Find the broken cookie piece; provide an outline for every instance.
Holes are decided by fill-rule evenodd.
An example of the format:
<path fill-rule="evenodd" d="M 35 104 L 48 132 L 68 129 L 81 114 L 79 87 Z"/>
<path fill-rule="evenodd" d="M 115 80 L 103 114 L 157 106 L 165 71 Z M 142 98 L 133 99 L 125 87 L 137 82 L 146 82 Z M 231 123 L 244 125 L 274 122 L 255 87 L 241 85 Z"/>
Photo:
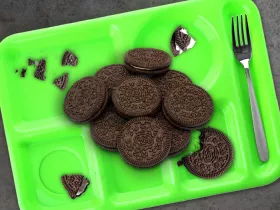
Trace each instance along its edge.
<path fill-rule="evenodd" d="M 185 29 L 183 29 L 180 25 L 176 30 L 174 34 L 175 42 L 176 47 L 178 48 L 178 47 L 185 52 L 186 51 L 188 46 L 189 46 L 191 39 L 191 38 L 187 33 Z"/>
<path fill-rule="evenodd" d="M 199 138 L 200 138 L 201 149 L 188 156 L 183 157 L 180 161 L 177 162 L 177 165 L 180 166 L 184 165 L 189 172 L 198 177 L 206 179 L 215 178 L 220 176 L 228 170 L 232 163 L 234 154 L 233 149 L 231 142 L 225 134 L 218 130 L 213 128 L 207 127 L 209 128 L 204 128 L 200 130 L 201 134 Z"/>
<path fill-rule="evenodd" d="M 43 58 L 42 60 L 40 60 L 36 70 L 34 74 L 35 77 L 40 80 L 44 80 L 46 79 L 45 75 L 46 67 L 46 62 Z"/>
<path fill-rule="evenodd" d="M 175 30 L 175 31 L 172 36 L 170 46 L 171 44 L 171 50 L 173 54 L 175 57 L 181 54 L 189 49 L 191 49 L 194 45 L 196 41 L 187 33 L 187 30 L 180 26 Z"/>
<path fill-rule="evenodd" d="M 68 81 L 68 73 L 67 73 L 62 76 L 55 79 L 53 83 L 54 84 L 60 89 L 63 90 L 66 88 Z"/>
<path fill-rule="evenodd" d="M 76 199 L 75 198 L 80 196 L 81 195 L 85 192 L 87 187 L 90 183 L 88 179 L 81 175 L 65 175 L 61 177 L 62 182 L 65 188 L 72 199 Z"/>
<path fill-rule="evenodd" d="M 62 64 L 63 66 L 68 65 L 77 66 L 78 62 L 78 60 L 77 56 L 76 56 L 72 53 L 70 51 L 66 51 L 64 54 L 62 61 Z"/>

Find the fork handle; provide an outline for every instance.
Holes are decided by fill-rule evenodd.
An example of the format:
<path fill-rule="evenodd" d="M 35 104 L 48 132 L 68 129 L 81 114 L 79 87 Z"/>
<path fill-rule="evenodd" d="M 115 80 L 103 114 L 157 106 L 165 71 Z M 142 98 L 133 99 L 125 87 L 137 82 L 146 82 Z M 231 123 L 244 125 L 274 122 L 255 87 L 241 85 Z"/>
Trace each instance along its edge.
<path fill-rule="evenodd" d="M 262 122 L 260 114 L 259 109 L 256 98 L 255 93 L 252 82 L 249 68 L 245 68 L 248 85 L 250 96 L 250 100 L 252 116 L 254 129 L 256 142 L 258 151 L 259 157 L 261 161 L 266 162 L 268 159 L 268 149 L 266 139 Z"/>

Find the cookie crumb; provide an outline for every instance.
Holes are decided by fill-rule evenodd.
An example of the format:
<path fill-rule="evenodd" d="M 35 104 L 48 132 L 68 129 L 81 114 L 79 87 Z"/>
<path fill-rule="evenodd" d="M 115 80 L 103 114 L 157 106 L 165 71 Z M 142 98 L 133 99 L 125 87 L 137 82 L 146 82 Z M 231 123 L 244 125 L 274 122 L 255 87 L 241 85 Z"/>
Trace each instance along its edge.
<path fill-rule="evenodd" d="M 29 58 L 28 61 L 28 65 L 30 66 L 35 64 L 35 61 Z"/>
<path fill-rule="evenodd" d="M 21 75 L 20 76 L 24 78 L 26 74 L 27 69 L 25 68 L 24 67 L 21 71 Z"/>

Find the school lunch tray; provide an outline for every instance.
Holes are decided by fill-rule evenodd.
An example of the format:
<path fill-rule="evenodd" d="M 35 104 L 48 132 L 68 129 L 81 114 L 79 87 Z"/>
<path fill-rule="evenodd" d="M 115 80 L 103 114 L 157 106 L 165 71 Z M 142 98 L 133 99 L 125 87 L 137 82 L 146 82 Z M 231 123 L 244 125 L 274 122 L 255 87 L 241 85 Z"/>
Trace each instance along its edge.
<path fill-rule="evenodd" d="M 276 180 L 280 175 L 280 133 L 279 110 L 276 97 L 264 38 L 260 15 L 252 0 L 193 0 L 101 18 L 13 35 L 2 41 L 0 45 L 0 82 L 1 86 L 0 99 L 2 114 L 19 205 L 22 210 L 41 210 L 138 209 L 167 204 L 266 185 Z M 234 160 L 229 170 L 219 178 L 207 180 L 194 176 L 184 167 L 177 167 L 177 161 L 187 153 L 167 159 L 158 166 L 147 169 L 134 168 L 126 163 L 119 154 L 101 149 L 91 140 L 89 125 L 72 123 L 63 113 L 63 104 L 66 93 L 73 83 L 84 76 L 94 75 L 97 70 L 106 65 L 124 62 L 124 55 L 130 49 L 141 47 L 158 48 L 167 51 L 171 56 L 170 41 L 173 31 L 180 25 L 184 26 L 196 41 L 195 46 L 185 53 L 173 58 L 171 68 L 184 72 L 197 84 L 209 92 L 214 102 L 214 113 L 208 125 L 224 132 L 231 140 L 234 150 Z M 236 60 L 232 51 L 231 32 L 231 16 L 247 13 L 252 41 L 253 54 L 250 66 L 254 86 L 263 122 L 269 150 L 269 161 L 265 163 L 259 161 L 253 128 L 247 83 L 244 69 Z M 80 197 L 74 200 L 69 197 L 60 180 L 61 175 L 74 173 L 86 176 L 90 181 L 87 191 Z M 33 77 L 35 68 L 27 65 L 28 58 L 37 59 L 46 58 L 46 81 L 41 81 Z M 79 62 L 77 67 L 61 65 L 62 56 L 67 49 L 78 56 Z M 62 91 L 52 84 L 54 79 L 66 72 L 69 72 L 69 83 L 66 90 Z M 27 67 L 26 78 L 21 78 L 14 70 Z M 199 137 L 192 137 L 191 142 Z"/>

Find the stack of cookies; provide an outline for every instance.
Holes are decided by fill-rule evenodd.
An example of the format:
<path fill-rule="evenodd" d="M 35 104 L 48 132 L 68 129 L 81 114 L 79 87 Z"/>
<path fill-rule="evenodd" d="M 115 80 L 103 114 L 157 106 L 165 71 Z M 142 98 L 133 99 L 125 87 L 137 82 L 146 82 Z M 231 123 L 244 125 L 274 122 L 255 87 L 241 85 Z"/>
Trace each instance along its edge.
<path fill-rule="evenodd" d="M 170 70 L 171 58 L 168 53 L 161 50 L 148 48 L 139 48 L 128 51 L 125 56 L 124 65 L 119 64 L 107 66 L 99 70 L 95 75 L 83 78 L 75 83 L 66 95 L 64 106 L 64 111 L 72 121 L 81 123 L 90 122 L 91 136 L 96 143 L 105 150 L 118 151 L 126 162 L 136 167 L 144 168 L 155 166 L 169 156 L 174 156 L 184 151 L 190 140 L 190 134 L 193 129 L 201 129 L 201 150 L 178 162 L 179 166 L 184 164 L 191 173 L 204 178 L 211 178 L 219 176 L 230 166 L 233 154 L 230 142 L 226 136 L 218 130 L 211 128 L 202 129 L 210 119 L 213 112 L 213 102 L 211 96 L 202 88 L 194 84 L 188 76 L 178 71 Z"/>

